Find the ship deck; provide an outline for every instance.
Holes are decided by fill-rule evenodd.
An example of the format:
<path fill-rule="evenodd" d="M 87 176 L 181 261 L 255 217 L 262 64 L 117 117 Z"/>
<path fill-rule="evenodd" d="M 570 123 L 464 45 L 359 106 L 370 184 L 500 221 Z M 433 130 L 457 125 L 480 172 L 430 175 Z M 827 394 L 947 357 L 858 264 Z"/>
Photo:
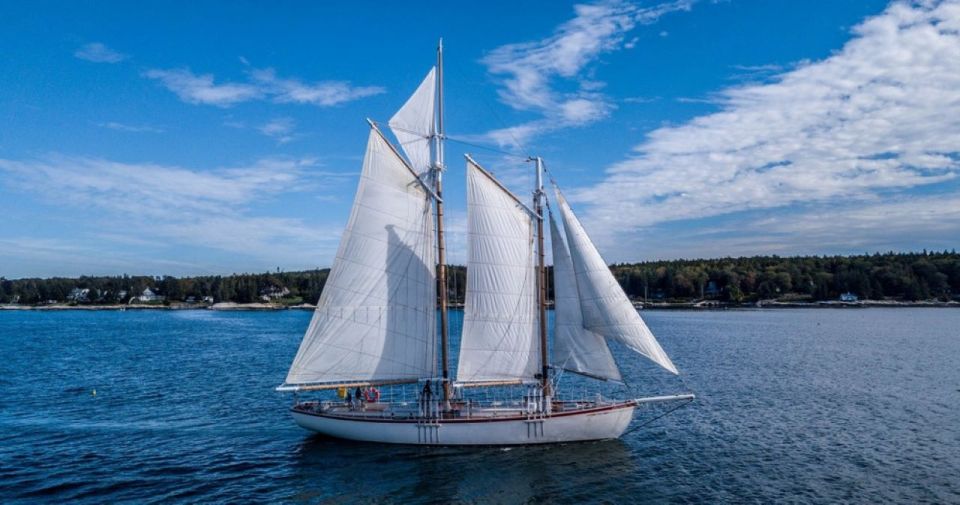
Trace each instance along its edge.
<path fill-rule="evenodd" d="M 347 402 L 311 401 L 297 403 L 290 409 L 295 412 L 316 416 L 374 422 L 408 422 L 412 423 L 433 422 L 468 422 L 501 421 L 550 417 L 560 417 L 591 412 L 598 412 L 636 406 L 636 400 L 608 401 L 562 401 L 554 400 L 549 414 L 537 409 L 523 406 L 520 402 L 471 402 L 457 401 L 451 402 L 449 409 L 428 409 L 429 414 L 424 415 L 422 405 L 416 402 L 372 402 L 355 406 Z"/>

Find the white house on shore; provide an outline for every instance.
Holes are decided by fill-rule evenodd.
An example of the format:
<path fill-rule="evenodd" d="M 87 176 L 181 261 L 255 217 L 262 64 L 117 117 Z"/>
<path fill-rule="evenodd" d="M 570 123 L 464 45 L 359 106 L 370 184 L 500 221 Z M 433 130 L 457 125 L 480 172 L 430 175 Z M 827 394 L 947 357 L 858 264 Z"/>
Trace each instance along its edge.
<path fill-rule="evenodd" d="M 272 300 L 280 299 L 290 294 L 289 288 L 284 287 L 271 286 L 260 291 L 260 297 L 262 301 L 268 302 Z"/>
<path fill-rule="evenodd" d="M 67 300 L 74 302 L 80 302 L 89 301 L 90 289 L 88 288 L 74 288 L 67 294 Z"/>
<path fill-rule="evenodd" d="M 141 295 L 135 298 L 137 301 L 144 302 L 153 302 L 164 301 L 165 297 L 157 294 L 152 290 L 148 287 L 143 290 Z"/>
<path fill-rule="evenodd" d="M 840 295 L 840 301 L 845 302 L 857 302 L 859 299 L 857 295 L 851 292 L 845 292 Z"/>

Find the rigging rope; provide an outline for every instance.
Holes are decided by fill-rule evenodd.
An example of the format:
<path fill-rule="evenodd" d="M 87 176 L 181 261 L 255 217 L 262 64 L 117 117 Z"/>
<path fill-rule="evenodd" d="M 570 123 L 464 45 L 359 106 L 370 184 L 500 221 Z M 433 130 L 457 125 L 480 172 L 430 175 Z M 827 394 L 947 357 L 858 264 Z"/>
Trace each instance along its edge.
<path fill-rule="evenodd" d="M 464 145 L 493 152 L 507 156 L 526 160 L 531 157 L 515 152 L 508 151 L 480 144 L 473 143 L 453 137 L 447 135 L 443 135 L 443 139 L 447 141 Z M 422 137 L 422 140 L 428 140 L 432 135 L 396 126 L 387 124 L 393 130 L 399 131 Z M 374 124 L 379 125 L 383 124 L 377 121 L 371 120 Z"/>
<path fill-rule="evenodd" d="M 624 432 L 621 436 L 625 436 L 641 428 L 646 426 L 659 419 L 681 408 L 685 407 L 694 401 L 694 399 L 690 399 L 679 405 L 675 407 L 670 409 L 663 413 Z"/>
<path fill-rule="evenodd" d="M 520 141 L 514 133 L 512 129 L 495 110 L 490 100 L 481 99 L 476 101 L 481 103 L 501 126 L 501 131 L 505 131 L 511 138 L 514 142 L 514 145 L 525 151 L 530 151 Z M 461 69 L 458 62 L 454 61 L 452 65 L 448 64 L 445 70 L 454 72 L 460 83 L 464 83 L 475 91 L 474 97 L 480 96 L 484 90 L 480 85 L 478 79 L 470 79 Z"/>
<path fill-rule="evenodd" d="M 513 157 L 525 160 L 529 159 L 529 156 L 513 152 L 506 151 L 491 147 L 472 143 L 454 138 L 450 137 L 445 137 L 445 140 L 456 143 L 490 151 L 507 156 Z"/>

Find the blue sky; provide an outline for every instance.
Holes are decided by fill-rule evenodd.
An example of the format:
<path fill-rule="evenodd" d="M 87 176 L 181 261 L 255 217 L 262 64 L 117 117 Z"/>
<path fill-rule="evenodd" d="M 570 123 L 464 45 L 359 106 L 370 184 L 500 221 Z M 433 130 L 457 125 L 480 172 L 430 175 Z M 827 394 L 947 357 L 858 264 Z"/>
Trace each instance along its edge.
<path fill-rule="evenodd" d="M 960 236 L 960 3 L 954 1 L 909 3 L 859 0 L 830 2 L 681 0 L 672 2 L 527 3 L 505 2 L 416 4 L 283 2 L 277 6 L 251 2 L 133 3 L 126 2 L 0 3 L 0 275 L 9 277 L 97 274 L 199 274 L 329 267 L 350 206 L 368 128 L 363 118 L 386 121 L 432 66 L 437 37 L 445 37 L 447 132 L 453 138 L 514 153 L 542 155 L 609 262 L 761 254 L 823 254 L 954 248 Z M 450 141 L 446 182 L 452 260 L 464 261 L 463 152 L 470 152 L 521 195 L 528 195 L 533 173 L 519 158 Z"/>

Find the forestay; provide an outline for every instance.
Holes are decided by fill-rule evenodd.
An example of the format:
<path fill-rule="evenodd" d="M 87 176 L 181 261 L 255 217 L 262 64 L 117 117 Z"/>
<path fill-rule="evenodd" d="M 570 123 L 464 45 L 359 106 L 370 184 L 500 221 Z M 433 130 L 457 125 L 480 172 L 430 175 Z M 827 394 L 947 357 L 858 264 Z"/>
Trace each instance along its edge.
<path fill-rule="evenodd" d="M 286 379 L 287 385 L 340 381 L 413 380 L 436 375 L 435 319 L 436 315 L 434 234 L 430 198 L 412 171 L 374 127 L 369 138 L 359 184 L 348 223 L 343 233 L 336 257 L 316 310 Z"/>
<path fill-rule="evenodd" d="M 431 163 L 431 146 L 430 137 L 435 134 L 436 72 L 436 67 L 433 67 L 413 94 L 404 105 L 389 121 L 389 125 L 414 169 L 421 176 L 429 171 Z"/>
<path fill-rule="evenodd" d="M 464 320 L 457 374 L 458 381 L 465 382 L 533 379 L 539 370 L 538 310 L 534 241 L 534 220 L 527 209 L 484 170 L 469 160 L 467 166 L 467 193 L 468 257 Z"/>
<path fill-rule="evenodd" d="M 551 211 L 550 216 L 552 251 L 554 267 L 554 342 L 551 352 L 551 361 L 553 365 L 570 371 L 606 380 L 621 381 L 621 375 L 607 344 L 602 336 L 589 330 L 584 327 L 582 314 L 573 265 L 568 249 Z"/>
<path fill-rule="evenodd" d="M 556 194 L 573 266 L 582 314 L 584 328 L 610 339 L 616 340 L 653 361 L 674 374 L 679 372 L 656 340 L 614 277 L 558 188 Z"/>

